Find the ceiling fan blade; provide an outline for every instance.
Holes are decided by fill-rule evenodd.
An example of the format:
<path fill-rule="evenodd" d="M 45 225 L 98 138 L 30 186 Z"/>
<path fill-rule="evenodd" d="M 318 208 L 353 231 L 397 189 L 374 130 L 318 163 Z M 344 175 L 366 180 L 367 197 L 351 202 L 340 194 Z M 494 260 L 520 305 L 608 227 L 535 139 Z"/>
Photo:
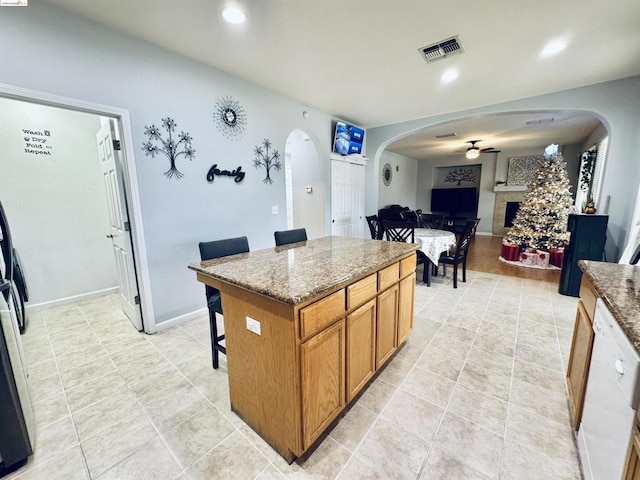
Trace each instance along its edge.
<path fill-rule="evenodd" d="M 481 149 L 481 152 L 484 153 L 495 153 L 500 152 L 500 151 L 492 147 L 488 147 L 488 148 Z"/>

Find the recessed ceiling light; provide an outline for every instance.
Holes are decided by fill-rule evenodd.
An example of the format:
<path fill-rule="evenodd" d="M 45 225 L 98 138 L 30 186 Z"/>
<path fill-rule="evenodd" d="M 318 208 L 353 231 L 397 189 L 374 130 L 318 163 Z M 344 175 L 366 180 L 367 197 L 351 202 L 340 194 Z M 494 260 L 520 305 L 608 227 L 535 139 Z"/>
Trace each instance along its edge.
<path fill-rule="evenodd" d="M 240 24 L 245 22 L 246 16 L 244 12 L 237 8 L 233 7 L 224 10 L 222 13 L 223 18 L 228 22 L 234 24 Z"/>
<path fill-rule="evenodd" d="M 542 51 L 540 53 L 540 57 L 550 57 L 555 55 L 559 53 L 565 49 L 567 45 L 565 41 L 561 39 L 555 39 L 546 44 Z"/>
<path fill-rule="evenodd" d="M 457 70 L 455 69 L 448 69 L 442 74 L 441 78 L 441 82 L 447 84 L 452 82 L 458 78 L 459 74 Z"/>

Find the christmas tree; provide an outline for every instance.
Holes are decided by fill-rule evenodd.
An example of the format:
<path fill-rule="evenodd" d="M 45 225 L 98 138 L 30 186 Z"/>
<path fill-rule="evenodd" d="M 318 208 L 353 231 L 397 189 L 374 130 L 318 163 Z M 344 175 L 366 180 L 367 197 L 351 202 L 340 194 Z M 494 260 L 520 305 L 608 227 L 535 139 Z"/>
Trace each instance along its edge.
<path fill-rule="evenodd" d="M 545 150 L 544 158 L 536 171 L 514 220 L 513 225 L 507 235 L 507 241 L 519 244 L 522 247 L 529 247 L 542 250 L 548 250 L 552 248 L 563 247 L 569 242 L 570 234 L 567 230 L 568 215 L 573 211 L 573 203 L 566 169 L 566 165 L 557 145 L 549 145 Z"/>

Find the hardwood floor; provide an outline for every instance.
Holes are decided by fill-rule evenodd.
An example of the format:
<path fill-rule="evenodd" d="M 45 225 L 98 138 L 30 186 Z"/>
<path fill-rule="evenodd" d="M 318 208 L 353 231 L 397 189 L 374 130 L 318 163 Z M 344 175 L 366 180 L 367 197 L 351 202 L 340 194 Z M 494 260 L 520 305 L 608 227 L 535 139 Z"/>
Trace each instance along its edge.
<path fill-rule="evenodd" d="M 502 237 L 481 235 L 476 235 L 472 241 L 469 249 L 467 261 L 467 269 L 470 270 L 484 272 L 550 282 L 559 285 L 560 274 L 560 270 L 546 270 L 515 266 L 506 263 L 499 260 L 502 242 Z"/>

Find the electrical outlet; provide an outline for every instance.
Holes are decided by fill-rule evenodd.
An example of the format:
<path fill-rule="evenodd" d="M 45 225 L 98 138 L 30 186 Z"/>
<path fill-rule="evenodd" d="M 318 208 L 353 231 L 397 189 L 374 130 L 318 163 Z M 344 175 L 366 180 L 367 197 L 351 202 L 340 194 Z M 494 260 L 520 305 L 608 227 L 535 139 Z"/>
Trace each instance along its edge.
<path fill-rule="evenodd" d="M 277 215 L 279 213 L 278 208 L 278 206 L 272 206 L 272 213 L 273 215 Z"/>
<path fill-rule="evenodd" d="M 261 335 L 261 326 L 260 322 L 248 316 L 246 316 L 246 328 L 257 335 Z"/>

